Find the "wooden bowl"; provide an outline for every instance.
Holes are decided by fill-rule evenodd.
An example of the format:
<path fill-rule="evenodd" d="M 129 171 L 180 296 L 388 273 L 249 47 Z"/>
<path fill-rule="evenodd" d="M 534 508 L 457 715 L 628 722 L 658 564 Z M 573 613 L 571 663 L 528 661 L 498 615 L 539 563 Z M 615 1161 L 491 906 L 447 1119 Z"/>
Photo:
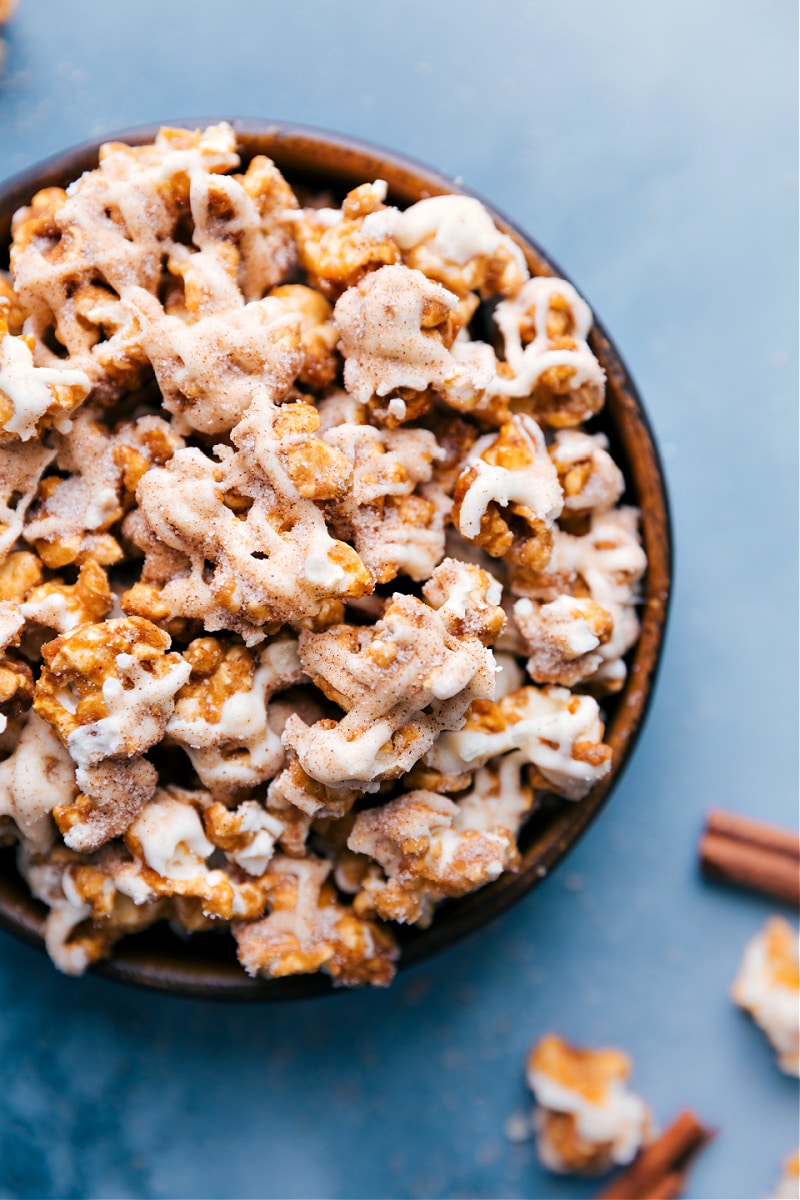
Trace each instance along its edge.
<path fill-rule="evenodd" d="M 627 478 L 626 501 L 641 508 L 643 541 L 649 564 L 643 587 L 640 637 L 629 656 L 629 672 L 624 691 L 604 704 L 607 719 L 606 742 L 613 748 L 613 769 L 580 803 L 552 800 L 533 815 L 520 836 L 521 869 L 468 896 L 442 905 L 429 929 L 400 928 L 401 966 L 417 962 L 492 920 L 542 881 L 575 843 L 606 802 L 631 753 L 647 711 L 663 642 L 671 580 L 671 545 L 667 499 L 661 465 L 644 409 L 622 360 L 597 319 L 589 342 L 607 374 L 607 400 L 599 423 L 610 438 L 613 454 Z M 274 980 L 251 980 L 236 962 L 233 941 L 226 933 L 199 935 L 183 941 L 162 925 L 122 941 L 110 959 L 94 966 L 94 972 L 108 978 L 180 994 L 237 1000 L 302 998 L 331 991 L 330 979 L 319 974 Z M 405 206 L 427 196 L 466 190 L 432 170 L 382 149 L 310 128 L 249 120 L 233 120 L 243 160 L 262 153 L 272 158 L 291 183 L 331 191 L 337 198 L 359 183 L 381 177 L 389 183 L 388 203 Z M 43 186 L 63 186 L 97 165 L 98 140 L 44 161 L 0 187 L 0 249 L 5 266 L 12 214 Z M 0 854 L 0 924 L 29 943 L 41 946 L 45 907 L 32 898 L 15 868 L 13 850 Z M 533 274 L 564 276 L 533 240 L 487 204 L 499 227 L 519 242 Z M 138 144 L 154 140 L 157 126 L 132 129 L 104 138 Z M 219 119 L 173 122 L 195 128 Z"/>

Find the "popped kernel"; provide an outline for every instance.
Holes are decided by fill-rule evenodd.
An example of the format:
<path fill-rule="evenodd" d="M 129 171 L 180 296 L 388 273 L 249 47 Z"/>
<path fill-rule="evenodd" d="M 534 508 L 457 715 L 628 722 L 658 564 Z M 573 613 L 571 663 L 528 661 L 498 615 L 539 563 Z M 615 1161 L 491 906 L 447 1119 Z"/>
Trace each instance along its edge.
<path fill-rule="evenodd" d="M 547 454 L 543 434 L 533 419 L 524 415 L 515 417 L 495 433 L 478 440 L 471 449 L 465 469 L 456 482 L 452 518 L 458 532 L 494 557 L 502 558 L 523 569 L 540 570 L 547 566 L 553 546 L 553 525 L 562 508 L 562 496 L 555 470 Z"/>
<path fill-rule="evenodd" d="M 750 1014 L 776 1051 L 780 1069 L 788 1074 L 800 1076 L 800 1030 L 797 1017 L 800 1000 L 800 956 L 797 933 L 785 918 L 771 917 L 763 929 L 748 942 L 731 992 L 734 1002 Z"/>
<path fill-rule="evenodd" d="M 394 939 L 386 929 L 337 901 L 335 889 L 327 879 L 331 864 L 312 857 L 301 859 L 276 856 L 270 867 L 270 915 L 262 920 L 234 925 L 233 930 L 237 943 L 239 960 L 249 974 L 275 978 L 321 970 L 340 985 L 353 986 L 368 983 L 383 987 L 392 981 L 398 951 Z"/>
<path fill-rule="evenodd" d="M 370 866 L 354 903 L 355 910 L 360 913 L 376 912 L 381 918 L 425 926 L 430 924 L 436 903 L 446 897 L 462 896 L 497 878 L 506 870 L 514 868 L 519 860 L 513 833 L 502 826 L 476 828 L 468 822 L 473 810 L 468 806 L 463 809 L 449 798 L 432 792 L 413 791 L 358 815 L 347 843 L 349 850 L 373 860 L 382 871 Z"/>
<path fill-rule="evenodd" d="M 642 1145 L 652 1137 L 653 1127 L 650 1111 L 644 1101 L 625 1087 L 633 1067 L 627 1055 L 615 1048 L 593 1049 L 574 1047 L 553 1033 L 542 1038 L 530 1051 L 527 1062 L 527 1080 L 537 1102 L 534 1119 L 539 1159 L 546 1168 L 557 1173 L 602 1174 L 614 1165 L 625 1165 L 633 1160 Z"/>
<path fill-rule="evenodd" d="M 601 410 L 605 395 L 605 375 L 586 340 L 592 321 L 591 310 L 571 285 L 562 280 L 539 277 L 529 280 L 514 298 L 501 301 L 495 310 L 494 319 L 503 340 L 505 360 L 490 389 L 514 402 L 530 405 L 531 414 L 541 423 L 553 428 L 574 427 Z"/>

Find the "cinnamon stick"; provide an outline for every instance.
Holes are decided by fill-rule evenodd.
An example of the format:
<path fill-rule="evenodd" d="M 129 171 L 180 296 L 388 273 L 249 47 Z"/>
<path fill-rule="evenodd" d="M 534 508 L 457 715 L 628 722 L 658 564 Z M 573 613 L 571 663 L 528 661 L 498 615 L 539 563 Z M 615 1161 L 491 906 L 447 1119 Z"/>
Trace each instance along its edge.
<path fill-rule="evenodd" d="M 796 859 L 800 858 L 800 835 L 784 828 L 720 809 L 714 809 L 709 812 L 706 822 L 707 831 L 788 855 Z"/>
<path fill-rule="evenodd" d="M 747 887 L 795 905 L 800 905 L 800 837 L 779 827 L 715 809 L 709 814 L 700 845 L 701 869 L 707 877 Z"/>
<path fill-rule="evenodd" d="M 668 1174 L 648 1195 L 646 1200 L 676 1200 L 682 1193 L 686 1180 L 686 1171 L 678 1171 Z"/>
<path fill-rule="evenodd" d="M 670 1200 L 679 1194 L 684 1182 L 685 1173 L 691 1161 L 715 1133 L 700 1122 L 691 1111 L 683 1110 L 662 1135 L 645 1148 L 631 1165 L 614 1178 L 597 1196 L 595 1200 Z"/>

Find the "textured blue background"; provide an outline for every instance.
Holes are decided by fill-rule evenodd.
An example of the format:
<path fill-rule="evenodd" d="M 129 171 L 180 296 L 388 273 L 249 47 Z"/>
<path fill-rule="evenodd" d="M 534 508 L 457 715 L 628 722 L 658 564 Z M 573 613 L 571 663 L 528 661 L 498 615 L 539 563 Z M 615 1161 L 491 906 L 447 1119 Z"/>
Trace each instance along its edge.
<path fill-rule="evenodd" d="M 646 733 L 607 811 L 553 878 L 494 926 L 401 978 L 391 991 L 274 1007 L 225 1007 L 134 992 L 95 979 L 65 980 L 36 952 L 0 938 L 0 1195 L 7 1197 L 586 1197 L 592 1185 L 550 1177 L 536 1166 L 532 1144 L 510 1145 L 502 1132 L 508 1115 L 528 1109 L 521 1064 L 531 1040 L 552 1027 L 579 1041 L 618 1043 L 634 1054 L 637 1084 L 663 1122 L 687 1103 L 723 1131 L 693 1172 L 691 1197 L 740 1200 L 768 1195 L 797 1136 L 797 1086 L 779 1074 L 761 1037 L 726 998 L 742 947 L 771 906 L 698 881 L 693 850 L 705 810 L 712 802 L 791 824 L 796 818 L 796 5 L 790 0 L 560 0 L 404 0 L 400 4 L 205 0 L 20 0 L 0 95 L 0 178 L 67 145 L 133 123 L 208 113 L 283 118 L 350 132 L 417 157 L 479 189 L 538 239 L 577 281 L 618 342 L 643 392 L 666 460 L 674 510 L 678 573 L 666 659 Z"/>

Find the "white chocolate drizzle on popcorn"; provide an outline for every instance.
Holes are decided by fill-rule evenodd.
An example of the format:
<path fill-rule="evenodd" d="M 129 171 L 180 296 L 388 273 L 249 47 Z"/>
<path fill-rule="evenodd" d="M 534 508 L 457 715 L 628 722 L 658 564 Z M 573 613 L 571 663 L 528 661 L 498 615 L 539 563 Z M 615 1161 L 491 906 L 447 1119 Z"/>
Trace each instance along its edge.
<path fill-rule="evenodd" d="M 644 1101 L 625 1087 L 632 1068 L 628 1056 L 613 1048 L 592 1050 L 571 1046 L 555 1034 L 541 1039 L 528 1055 L 527 1080 L 537 1102 L 534 1118 L 539 1158 L 547 1169 L 560 1173 L 602 1174 L 615 1164 L 624 1165 L 632 1161 L 642 1145 L 652 1134 L 651 1116 Z"/>
<path fill-rule="evenodd" d="M 800 953 L 797 933 L 785 919 L 774 917 L 768 920 L 764 928 L 748 942 L 732 990 L 732 997 L 737 1005 L 750 1013 L 776 1051 L 780 1068 L 788 1074 L 800 1076 L 800 1022 L 797 1017 L 800 1007 Z"/>
<path fill-rule="evenodd" d="M 66 188 L 45 188 L 14 216 L 10 276 L 0 272 L 0 752 L 0 837 L 20 842 L 20 869 L 47 908 L 46 947 L 61 970 L 77 974 L 111 952 L 119 939 L 165 919 L 182 933 L 228 927 L 245 971 L 264 978 L 321 970 L 342 986 L 389 983 L 399 951 L 389 922 L 428 924 L 439 906 L 517 869 L 525 822 L 544 791 L 579 801 L 612 767 L 598 700 L 624 684 L 626 654 L 638 636 L 637 589 L 646 566 L 634 508 L 617 508 L 625 483 L 602 435 L 583 428 L 604 403 L 604 376 L 588 342 L 592 313 L 567 282 L 530 276 L 524 253 L 474 197 L 435 195 L 400 211 L 381 179 L 355 186 L 335 208 L 329 197 L 297 197 L 274 163 L 261 155 L 241 164 L 232 127 L 224 123 L 202 130 L 162 129 L 151 146 L 102 146 L 99 165 Z"/>

